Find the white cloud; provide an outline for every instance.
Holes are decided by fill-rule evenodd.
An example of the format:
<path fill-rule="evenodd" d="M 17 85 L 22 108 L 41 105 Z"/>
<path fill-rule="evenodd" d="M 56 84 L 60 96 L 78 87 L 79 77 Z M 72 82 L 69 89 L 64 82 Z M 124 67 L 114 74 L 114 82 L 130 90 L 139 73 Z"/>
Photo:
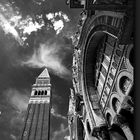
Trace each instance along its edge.
<path fill-rule="evenodd" d="M 21 46 L 23 43 L 17 31 L 14 26 L 12 26 L 6 18 L 1 14 L 0 15 L 0 25 L 5 33 L 6 34 L 12 34 L 15 39 L 20 43 Z"/>
<path fill-rule="evenodd" d="M 12 134 L 10 136 L 13 140 L 17 140 L 16 136 Z"/>
<path fill-rule="evenodd" d="M 65 14 L 63 13 L 62 15 L 65 21 L 68 22 L 70 21 L 69 17 Z"/>
<path fill-rule="evenodd" d="M 12 116 L 9 116 L 10 127 L 14 129 L 15 129 L 20 132 L 22 128 L 21 126 L 23 125 L 25 116 L 25 113 L 27 109 L 29 98 L 26 94 L 25 96 L 25 92 L 27 95 L 27 91 L 25 90 L 20 91 L 16 89 L 11 89 L 13 88 L 9 89 L 8 89 L 3 92 L 3 93 L 5 96 L 7 100 L 7 103 L 14 109 L 10 110 L 13 111 L 9 114 Z M 14 135 L 12 135 L 11 136 L 14 140 Z"/>
<path fill-rule="evenodd" d="M 65 140 L 65 136 L 67 135 L 68 131 L 68 127 L 65 128 L 63 123 L 62 125 L 61 123 L 60 127 L 61 128 L 53 133 L 53 137 L 52 140 Z"/>
<path fill-rule="evenodd" d="M 28 91 L 22 91 L 22 92 L 15 89 L 9 89 L 5 91 L 4 92 L 4 93 L 8 101 L 14 108 L 20 112 L 25 111 L 26 111 L 28 105 L 29 97 L 26 95 L 24 94 Z"/>
<path fill-rule="evenodd" d="M 49 20 L 53 19 L 54 17 L 54 13 L 48 13 L 50 14 L 46 14 L 46 18 Z"/>
<path fill-rule="evenodd" d="M 44 26 L 44 22 L 42 19 L 42 23 L 41 21 L 39 25 L 39 23 L 35 21 L 36 22 L 33 22 L 31 17 L 29 16 L 28 15 L 25 19 L 20 21 L 18 25 L 17 25 L 19 29 L 23 31 L 22 34 L 23 32 L 23 36 L 24 35 L 28 34 L 29 35 L 34 31 L 36 31 L 40 29 Z"/>
<path fill-rule="evenodd" d="M 66 140 L 70 140 L 70 136 L 65 136 L 64 139 Z"/>
<path fill-rule="evenodd" d="M 33 0 L 33 2 L 39 5 L 43 4 L 41 3 L 45 1 L 46 0 Z"/>
<path fill-rule="evenodd" d="M 69 22 L 70 20 L 68 16 L 64 13 L 61 11 L 58 12 L 46 14 L 46 18 L 51 21 L 52 25 L 53 25 L 54 29 L 56 32 L 56 34 L 59 34 L 62 30 L 64 27 L 64 22 Z M 57 19 L 58 16 L 59 19 Z"/>
<path fill-rule="evenodd" d="M 27 61 L 22 62 L 22 65 L 27 65 L 29 67 L 39 68 L 46 67 L 54 74 L 62 78 L 69 78 L 69 77 L 71 73 L 63 64 L 63 61 L 64 57 L 62 56 L 62 52 L 60 51 L 63 51 L 59 48 L 62 48 L 57 44 L 56 43 L 52 44 L 47 43 L 45 44 L 40 44 L 40 47 L 36 50 L 34 51 L 33 55 L 26 60 Z M 65 53 L 64 51 L 63 53 Z"/>
<path fill-rule="evenodd" d="M 38 15 L 37 17 L 39 21 L 39 23 L 35 21 L 33 21 L 32 17 L 28 15 L 27 16 L 23 18 L 21 13 L 19 12 L 18 8 L 16 8 L 14 9 L 10 3 L 6 3 L 5 5 L 0 4 L 0 26 L 5 33 L 6 34 L 10 34 L 18 41 L 20 45 L 23 45 L 25 40 L 26 40 L 27 36 L 31 34 L 33 31 L 37 31 L 42 28 L 45 24 L 44 25 L 44 20 L 42 19 L 42 15 Z"/>
<path fill-rule="evenodd" d="M 53 108 L 51 108 L 51 114 L 56 117 L 59 118 L 66 120 L 67 120 L 67 117 L 64 116 L 56 112 L 57 111 Z"/>
<path fill-rule="evenodd" d="M 54 21 L 53 25 L 54 27 L 55 32 L 56 30 L 56 34 L 59 34 L 63 28 L 64 26 L 64 24 L 62 20 L 57 20 L 59 21 Z"/>

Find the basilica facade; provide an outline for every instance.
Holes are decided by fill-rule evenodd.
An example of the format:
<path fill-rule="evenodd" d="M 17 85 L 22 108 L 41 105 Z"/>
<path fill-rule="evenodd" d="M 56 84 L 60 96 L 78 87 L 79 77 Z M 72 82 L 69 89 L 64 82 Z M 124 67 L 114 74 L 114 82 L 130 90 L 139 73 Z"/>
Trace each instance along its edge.
<path fill-rule="evenodd" d="M 70 0 L 66 2 L 68 3 L 70 8 L 81 8 L 81 12 L 79 21 L 77 27 L 77 31 L 73 39 L 73 44 L 74 48 L 72 69 L 73 83 L 73 89 L 71 89 L 71 94 L 69 98 L 69 102 L 68 121 L 70 136 L 70 140 L 134 140 L 134 15 L 133 0 Z"/>

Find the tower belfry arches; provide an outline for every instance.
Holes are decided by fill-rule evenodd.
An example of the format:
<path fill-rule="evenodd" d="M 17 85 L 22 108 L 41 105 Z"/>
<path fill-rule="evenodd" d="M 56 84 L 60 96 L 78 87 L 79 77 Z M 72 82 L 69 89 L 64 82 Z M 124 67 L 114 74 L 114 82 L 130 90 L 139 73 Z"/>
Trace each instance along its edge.
<path fill-rule="evenodd" d="M 42 72 L 36 79 L 35 85 L 34 83 L 32 86 L 31 97 L 30 97 L 28 106 L 26 116 L 22 133 L 21 140 L 49 140 L 50 122 L 50 118 L 51 100 L 51 90 L 50 77 L 47 68 L 45 68 Z"/>

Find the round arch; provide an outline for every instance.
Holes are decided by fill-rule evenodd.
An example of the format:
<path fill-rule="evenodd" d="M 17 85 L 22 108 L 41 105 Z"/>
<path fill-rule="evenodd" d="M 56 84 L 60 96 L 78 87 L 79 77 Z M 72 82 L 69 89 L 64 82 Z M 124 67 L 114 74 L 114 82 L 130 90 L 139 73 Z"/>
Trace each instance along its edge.
<path fill-rule="evenodd" d="M 44 95 L 44 91 L 42 89 L 41 94 L 42 95 Z"/>
<path fill-rule="evenodd" d="M 120 105 L 123 100 L 122 96 L 120 94 L 116 93 L 112 93 L 111 97 L 110 98 L 109 105 L 112 110 L 113 110 L 114 114 L 116 114 L 118 109 Z M 114 108 L 117 107 L 116 109 Z M 118 101 L 120 102 L 117 102 Z M 117 103 L 118 103 L 118 104 L 117 105 Z M 114 105 L 115 105 L 115 106 L 114 107 Z"/>
<path fill-rule="evenodd" d="M 39 95 L 41 95 L 41 91 L 39 89 L 38 94 Z"/>
<path fill-rule="evenodd" d="M 37 90 L 35 90 L 34 93 L 34 95 L 37 95 Z"/>
<path fill-rule="evenodd" d="M 125 70 L 121 71 L 120 71 L 117 77 L 116 88 L 118 93 L 120 93 L 124 95 L 129 95 L 129 93 L 133 85 L 133 74 Z"/>
<path fill-rule="evenodd" d="M 105 117 L 109 126 L 112 124 L 113 119 L 115 115 L 115 113 L 112 109 L 108 108 L 107 108 L 105 112 Z M 110 117 L 110 118 L 109 119 L 109 117 Z"/>

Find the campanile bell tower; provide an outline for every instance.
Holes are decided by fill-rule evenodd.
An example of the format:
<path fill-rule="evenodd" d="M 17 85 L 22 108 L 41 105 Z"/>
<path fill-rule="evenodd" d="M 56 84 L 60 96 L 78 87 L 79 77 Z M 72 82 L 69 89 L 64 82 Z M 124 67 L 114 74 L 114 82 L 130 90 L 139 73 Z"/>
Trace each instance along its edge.
<path fill-rule="evenodd" d="M 23 130 L 21 138 L 21 140 L 49 140 L 50 121 L 50 116 L 51 98 L 51 90 L 50 77 L 47 68 L 45 68 L 41 74 L 37 77 L 35 84 L 33 84 L 32 89 L 31 95 L 28 106 Z"/>

